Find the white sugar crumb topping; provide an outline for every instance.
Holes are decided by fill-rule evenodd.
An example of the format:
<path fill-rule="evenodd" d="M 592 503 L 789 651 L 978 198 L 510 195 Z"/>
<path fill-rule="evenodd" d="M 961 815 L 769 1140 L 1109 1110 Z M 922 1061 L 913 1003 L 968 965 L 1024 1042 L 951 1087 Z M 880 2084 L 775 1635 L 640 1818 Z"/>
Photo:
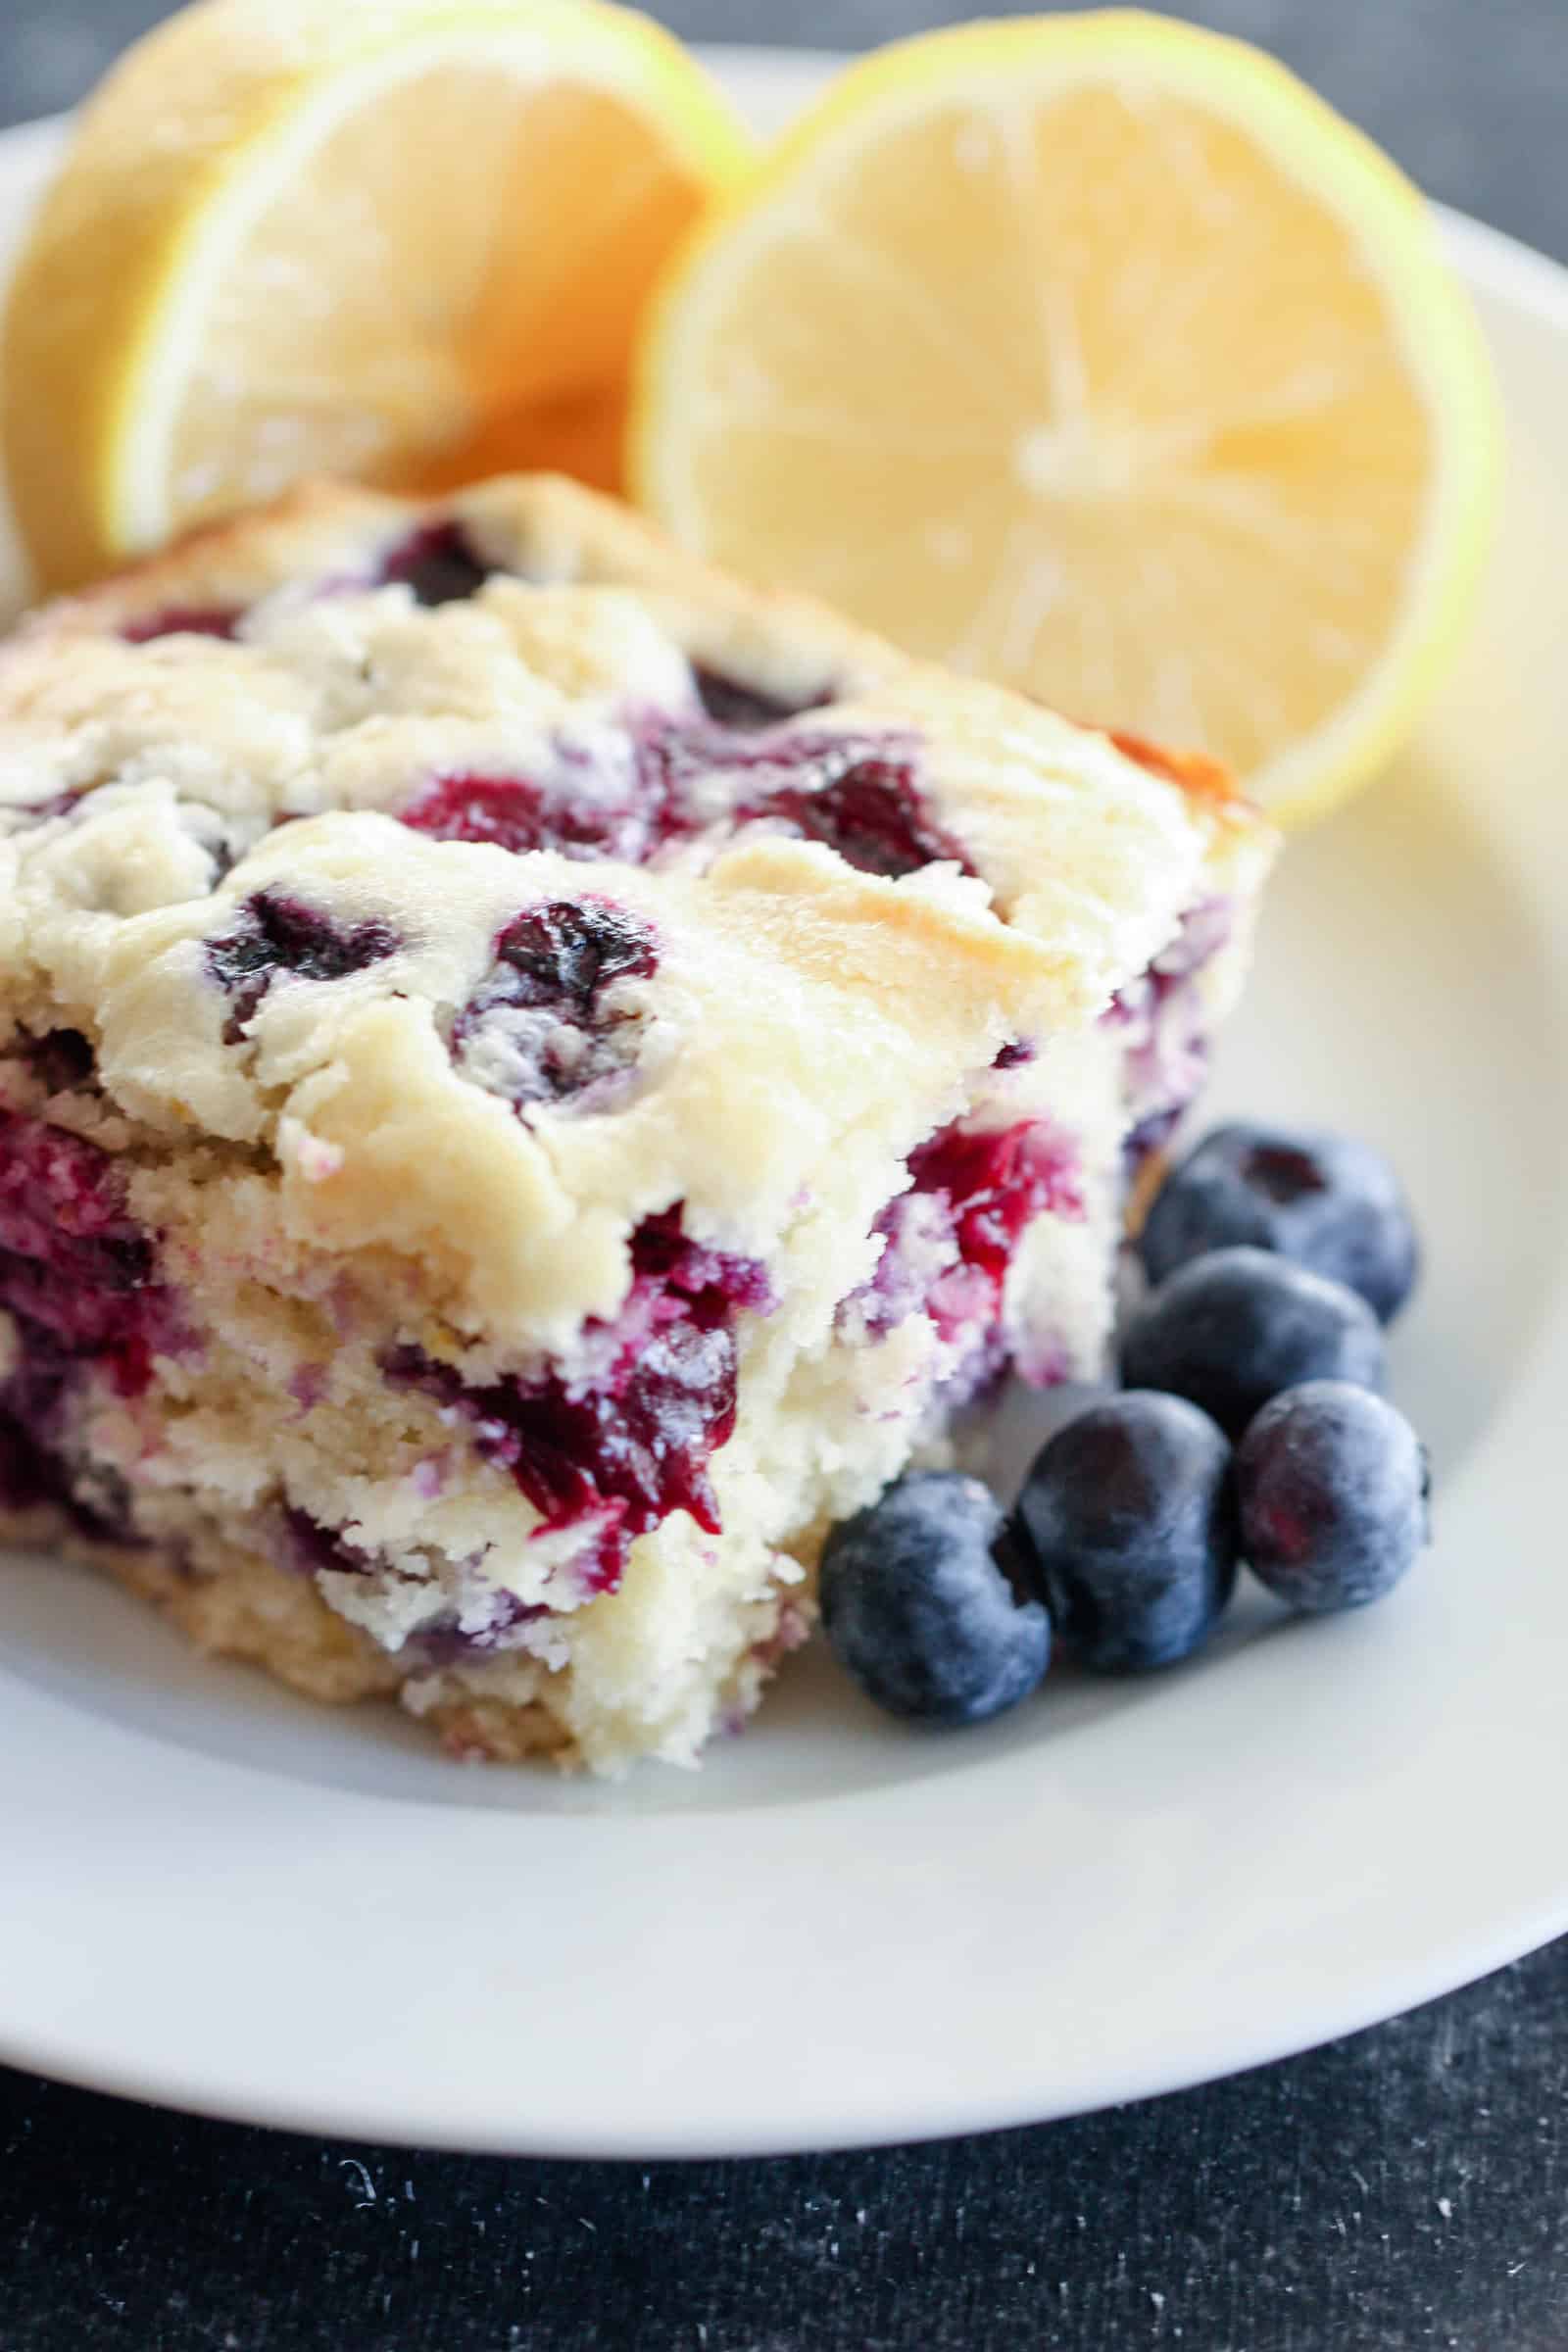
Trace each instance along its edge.
<path fill-rule="evenodd" d="M 948 1099 L 1009 1039 L 1078 1025 L 1158 948 L 1246 829 L 1047 711 L 917 666 L 805 607 L 760 598 L 688 565 L 605 501 L 548 482 L 492 484 L 432 513 L 352 492 L 308 495 L 36 619 L 0 658 L 4 791 L 21 944 L 0 969 L 0 1012 L 26 1021 L 33 1002 L 94 1038 L 109 1095 L 152 1131 L 271 1151 L 296 1235 L 434 1253 L 469 1319 L 564 1330 L 619 1296 L 629 1225 L 681 1198 L 695 1229 L 760 1255 L 774 1246 L 835 1122 L 924 1103 L 921 1076 L 948 1066 Z M 554 905 L 637 924 L 648 963 L 575 1001 L 506 945 L 510 927 Z"/>
<path fill-rule="evenodd" d="M 1125 758 L 1104 739 L 1002 692 L 917 665 L 807 605 L 742 590 L 668 551 L 629 515 L 562 482 L 491 484 L 449 503 L 438 527 L 425 511 L 351 491 L 303 494 L 270 516 L 206 535 L 123 582 L 43 612 L 0 657 L 0 829 L 13 832 L 28 899 L 120 916 L 197 896 L 278 824 L 331 809 L 373 808 L 404 816 L 431 787 L 466 777 L 515 779 L 579 807 L 626 807 L 642 729 L 701 717 L 699 675 L 715 675 L 789 713 L 794 741 L 911 751 L 923 808 L 1015 924 L 1053 943 L 1064 1016 L 1102 999 L 1168 935 L 1204 862 L 1256 831 Z M 476 566 L 470 595 L 427 608 L 407 580 L 375 584 L 396 552 L 436 527 L 460 531 Z M 683 765 L 694 827 L 724 818 L 738 796 L 723 751 L 711 747 Z M 180 632 L 124 642 L 183 616 L 231 636 Z M 133 818 L 146 827 L 133 880 L 121 879 Z M 744 760 L 758 756 L 757 738 L 730 747 Z"/>

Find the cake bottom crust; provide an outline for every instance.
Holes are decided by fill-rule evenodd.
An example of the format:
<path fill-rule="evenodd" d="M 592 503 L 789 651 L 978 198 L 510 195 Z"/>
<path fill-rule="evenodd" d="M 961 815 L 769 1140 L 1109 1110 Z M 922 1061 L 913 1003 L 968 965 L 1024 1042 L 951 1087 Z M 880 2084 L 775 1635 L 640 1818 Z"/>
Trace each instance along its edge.
<path fill-rule="evenodd" d="M 255 1665 L 312 1701 L 335 1705 L 397 1698 L 460 1760 L 511 1763 L 547 1758 L 568 1772 L 586 1765 L 571 1730 L 544 1697 L 520 1698 L 476 1689 L 483 1672 L 432 1676 L 426 1666 L 399 1659 L 326 1605 L 313 1583 L 245 1548 L 204 1540 L 204 1566 L 194 1570 L 171 1549 L 94 1540 L 83 1535 L 63 1513 L 47 1505 L 0 1513 L 0 1551 L 43 1551 L 106 1574 L 138 1597 L 157 1606 L 200 1651 Z M 754 1710 L 782 1657 L 804 1642 L 814 1618 L 814 1602 L 800 1583 L 781 1580 L 775 1590 L 748 1607 L 750 1641 L 721 1694 L 720 1725 L 736 1730 Z M 695 1753 L 669 1759 L 695 1763 Z"/>

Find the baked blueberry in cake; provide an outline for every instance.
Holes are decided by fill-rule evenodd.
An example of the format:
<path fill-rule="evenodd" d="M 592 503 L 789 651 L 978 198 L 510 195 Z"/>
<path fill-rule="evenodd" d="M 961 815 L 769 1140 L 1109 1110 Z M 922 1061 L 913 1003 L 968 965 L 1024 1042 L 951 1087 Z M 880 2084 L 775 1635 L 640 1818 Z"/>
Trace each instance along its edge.
<path fill-rule="evenodd" d="M 1238 990 L 1269 836 L 1216 774 L 912 662 L 811 606 L 741 588 L 687 561 L 609 502 L 550 479 L 499 481 L 429 506 L 324 488 L 220 530 L 25 624 L 0 653 L 0 1534 L 79 1550 L 159 1602 L 195 1637 L 326 1699 L 394 1693 L 460 1753 L 620 1767 L 647 1753 L 683 1761 L 743 1716 L 810 1623 L 819 1544 L 1010 1370 L 1043 1385 L 1099 1367 L 1130 1181 L 1200 1084 L 1208 1038 Z"/>

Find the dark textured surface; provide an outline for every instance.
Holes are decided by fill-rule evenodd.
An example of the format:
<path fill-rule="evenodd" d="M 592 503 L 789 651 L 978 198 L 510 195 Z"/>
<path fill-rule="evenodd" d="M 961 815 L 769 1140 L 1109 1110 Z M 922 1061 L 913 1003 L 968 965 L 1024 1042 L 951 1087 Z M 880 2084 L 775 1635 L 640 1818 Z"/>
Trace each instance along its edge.
<path fill-rule="evenodd" d="M 185 2121 L 0 2074 L 0 2352 L 1134 2352 L 1180 2345 L 1188 2352 L 1562 2352 L 1568 2345 L 1568 1943 L 1462 1994 L 1312 2056 L 1178 2097 L 1054 2127 L 904 2151 L 651 2171 L 407 2155 Z M 1431 190 L 1558 254 L 1568 256 L 1568 176 L 1561 163 L 1568 0 L 1219 0 L 1187 13 L 1271 44 L 1375 132 Z M 0 122 L 68 105 L 124 39 L 165 12 L 151 0 L 0 0 Z M 953 14 L 928 0 L 684 0 L 660 12 L 692 36 L 862 44 Z"/>
<path fill-rule="evenodd" d="M 1045 2128 L 901 2151 L 649 2169 L 409 2154 L 194 2124 L 0 2074 L 0 2346 L 11 2352 L 1558 2352 L 1568 2341 L 1568 2230 L 1563 2173 L 1568 1944 L 1466 1993 L 1302 2060 L 1159 2102 Z"/>

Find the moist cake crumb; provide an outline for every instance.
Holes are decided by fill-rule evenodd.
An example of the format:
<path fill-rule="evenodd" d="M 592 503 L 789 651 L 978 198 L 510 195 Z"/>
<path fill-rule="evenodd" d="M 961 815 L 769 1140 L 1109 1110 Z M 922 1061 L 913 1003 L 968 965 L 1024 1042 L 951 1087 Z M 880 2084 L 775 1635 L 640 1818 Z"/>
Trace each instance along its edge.
<path fill-rule="evenodd" d="M 459 1753 L 619 1770 L 645 1754 L 685 1762 L 743 1718 L 812 1622 L 819 1543 L 1009 1371 L 1041 1383 L 1093 1376 L 1104 1352 L 1129 1163 L 1178 1119 L 1240 983 L 1269 836 L 1220 781 L 982 686 L 926 669 L 808 605 L 749 592 L 690 563 L 611 503 L 548 479 L 501 481 L 430 505 L 312 490 L 32 618 L 0 653 L 0 1536 L 76 1550 L 158 1603 L 200 1643 L 253 1660 L 316 1697 L 395 1696 Z"/>

